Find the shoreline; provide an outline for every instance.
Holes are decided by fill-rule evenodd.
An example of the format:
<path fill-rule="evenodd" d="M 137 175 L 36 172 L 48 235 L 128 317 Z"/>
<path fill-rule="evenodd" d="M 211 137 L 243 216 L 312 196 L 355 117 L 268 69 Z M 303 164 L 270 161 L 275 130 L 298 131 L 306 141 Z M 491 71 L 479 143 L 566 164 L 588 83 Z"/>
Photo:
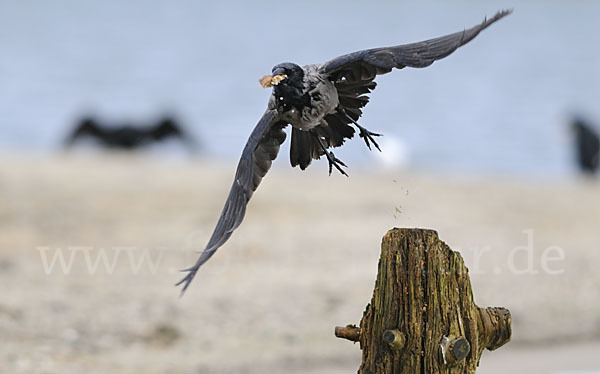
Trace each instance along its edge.
<path fill-rule="evenodd" d="M 204 247 L 224 203 L 234 170 L 229 163 L 150 161 L 142 157 L 115 157 L 27 159 L 17 155 L 0 164 L 0 193 L 8 204 L 0 206 L 0 279 L 6 290 L 0 305 L 0 333 L 8 338 L 0 349 L 1 370 L 14 371 L 24 362 L 45 362 L 45 369 L 62 373 L 95 372 L 204 372 L 252 371 L 251 367 L 297 368 L 329 373 L 355 369 L 360 353 L 357 347 L 333 337 L 333 325 L 358 323 L 366 304 L 370 301 L 382 236 L 392 227 L 433 227 L 452 249 L 461 252 L 470 271 L 475 301 L 480 306 L 506 306 L 513 315 L 513 342 L 483 357 L 480 371 L 493 373 L 515 357 L 526 360 L 529 345 L 575 335 L 585 339 L 580 345 L 594 348 L 600 339 L 599 250 L 600 185 L 593 183 L 553 183 L 449 176 L 409 172 L 354 171 L 349 178 L 326 175 L 323 164 L 306 171 L 272 169 L 252 198 L 244 221 L 228 242 L 202 269 L 182 299 L 173 284 L 182 277 L 179 271 Z M 55 269 L 46 275 L 37 247 L 48 247 L 48 260 L 60 249 L 67 252 L 73 246 L 89 247 L 89 260 L 99 265 L 92 275 L 83 251 L 77 252 L 68 276 Z M 533 274 L 511 274 L 509 261 L 512 250 L 530 245 L 527 230 L 532 230 Z M 546 274 L 541 264 L 543 250 L 553 246 L 563 248 L 566 259 L 548 264 L 553 269 L 565 268 L 563 274 Z M 153 261 L 162 252 L 161 263 L 155 272 L 146 260 L 136 273 L 130 265 L 138 263 L 145 247 Z M 530 269 L 525 251 L 513 257 L 516 269 Z M 554 362 L 555 348 L 541 348 L 535 357 Z M 101 248 L 115 265 L 112 274 L 99 256 Z M 115 247 L 135 248 L 114 259 Z M 575 357 L 571 342 L 560 349 Z M 311 357 L 315 360 L 314 368 L 304 361 Z"/>

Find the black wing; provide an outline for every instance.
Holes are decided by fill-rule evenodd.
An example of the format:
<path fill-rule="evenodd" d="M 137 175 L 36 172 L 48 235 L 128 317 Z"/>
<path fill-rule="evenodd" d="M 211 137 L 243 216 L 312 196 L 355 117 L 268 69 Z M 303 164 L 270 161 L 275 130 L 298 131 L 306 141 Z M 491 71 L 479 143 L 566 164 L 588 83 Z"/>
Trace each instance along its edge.
<path fill-rule="evenodd" d="M 163 117 L 153 128 L 148 131 L 148 136 L 156 141 L 161 141 L 170 137 L 177 137 L 186 145 L 191 152 L 196 152 L 199 148 L 195 138 L 178 123 L 178 121 L 171 117 Z"/>
<path fill-rule="evenodd" d="M 327 147 L 336 147 L 342 145 L 346 139 L 352 138 L 355 132 L 350 125 L 358 120 L 362 114 L 362 109 L 369 101 L 368 93 L 375 89 L 376 85 L 374 81 L 376 76 L 390 72 L 394 68 L 400 69 L 407 67 L 423 68 L 429 66 L 435 61 L 448 56 L 458 48 L 472 40 L 483 30 L 498 20 L 511 13 L 510 9 L 498 13 L 493 17 L 470 29 L 426 41 L 396 46 L 363 50 L 338 57 L 323 64 L 319 68 L 319 73 L 329 78 L 336 86 L 340 103 L 337 113 L 327 115 L 324 119 L 328 126 L 320 126 L 314 129 Z M 310 164 L 313 158 L 317 159 L 324 154 L 315 139 L 307 133 L 293 129 L 292 136 L 290 157 L 292 166 L 299 165 L 303 170 Z"/>
<path fill-rule="evenodd" d="M 66 138 L 64 143 L 66 147 L 73 145 L 79 138 L 87 136 L 97 138 L 103 140 L 106 136 L 106 132 L 101 126 L 97 124 L 95 120 L 91 118 L 83 118 L 73 132 Z"/>
<path fill-rule="evenodd" d="M 283 130 L 287 123 L 278 120 L 277 111 L 269 108 L 264 114 L 251 134 L 242 153 L 230 192 L 215 229 L 206 247 L 194 265 L 186 270 L 188 274 L 177 285 L 183 284 L 182 293 L 186 290 L 200 266 L 206 262 L 228 239 L 236 228 L 240 225 L 244 217 L 247 203 L 272 164 L 278 153 L 280 146 L 287 136 Z"/>
<path fill-rule="evenodd" d="M 183 132 L 180 128 L 175 120 L 168 117 L 165 117 L 155 126 L 149 130 L 149 136 L 156 140 L 161 140 L 172 136 L 183 138 Z"/>
<path fill-rule="evenodd" d="M 420 42 L 390 47 L 377 48 L 360 51 L 338 57 L 323 64 L 320 69 L 320 73 L 329 76 L 334 82 L 343 77 L 351 83 L 375 79 L 375 75 L 388 73 L 394 68 L 401 69 L 405 67 L 423 68 L 429 66 L 435 61 L 448 56 L 461 46 L 472 40 L 483 30 L 513 11 L 505 10 L 498 13 L 490 19 L 485 19 L 482 23 L 467 30 Z"/>

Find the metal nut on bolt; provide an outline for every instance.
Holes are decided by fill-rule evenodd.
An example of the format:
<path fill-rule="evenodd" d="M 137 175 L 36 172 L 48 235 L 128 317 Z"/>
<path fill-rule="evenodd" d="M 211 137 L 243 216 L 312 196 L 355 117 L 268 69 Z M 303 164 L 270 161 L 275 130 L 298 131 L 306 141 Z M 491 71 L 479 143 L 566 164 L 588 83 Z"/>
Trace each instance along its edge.
<path fill-rule="evenodd" d="M 463 337 L 459 337 L 455 338 L 444 337 L 441 342 L 441 346 L 443 358 L 445 363 L 450 364 L 455 363 L 464 359 L 469 355 L 470 351 L 470 345 L 468 341 Z"/>
<path fill-rule="evenodd" d="M 395 330 L 386 330 L 383 334 L 383 339 L 393 350 L 399 351 L 403 349 L 406 341 L 403 333 L 399 331 L 394 329 Z"/>

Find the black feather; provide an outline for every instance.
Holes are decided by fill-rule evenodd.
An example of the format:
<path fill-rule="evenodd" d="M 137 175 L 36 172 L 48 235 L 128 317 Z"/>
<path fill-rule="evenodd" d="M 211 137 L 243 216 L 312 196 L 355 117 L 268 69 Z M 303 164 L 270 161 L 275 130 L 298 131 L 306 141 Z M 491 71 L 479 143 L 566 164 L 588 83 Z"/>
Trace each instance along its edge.
<path fill-rule="evenodd" d="M 290 151 L 290 162 L 293 168 L 294 167 L 299 165 L 302 170 L 305 170 L 311 162 L 314 149 L 312 135 L 307 131 L 305 131 L 294 128 L 292 128 Z"/>
<path fill-rule="evenodd" d="M 251 134 L 242 153 L 230 192 L 216 226 L 207 245 L 194 265 L 186 270 L 188 273 L 177 285 L 183 284 L 182 294 L 186 290 L 201 265 L 211 258 L 218 248 L 226 242 L 234 231 L 241 223 L 245 215 L 246 207 L 248 202 L 277 155 L 280 145 L 286 139 L 283 129 L 287 124 L 278 120 L 277 111 L 269 108 L 265 113 Z"/>

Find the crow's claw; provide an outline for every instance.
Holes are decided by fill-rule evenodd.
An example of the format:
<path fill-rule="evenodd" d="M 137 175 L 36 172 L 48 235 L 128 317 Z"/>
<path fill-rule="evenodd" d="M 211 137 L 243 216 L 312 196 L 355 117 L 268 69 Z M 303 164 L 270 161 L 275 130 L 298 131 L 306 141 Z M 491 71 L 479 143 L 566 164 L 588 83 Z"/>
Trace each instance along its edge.
<path fill-rule="evenodd" d="M 346 111 L 342 109 L 341 112 L 346 118 L 358 128 L 360 132 L 359 135 L 365 142 L 370 151 L 371 150 L 371 146 L 370 142 L 372 142 L 375 147 L 381 152 L 381 150 L 378 144 L 373 137 L 382 136 L 382 134 L 375 133 L 371 132 L 357 123 L 352 117 L 350 117 Z"/>
<path fill-rule="evenodd" d="M 327 158 L 329 165 L 329 175 L 331 175 L 334 166 L 340 173 L 348 177 L 348 174 L 340 166 L 348 167 L 342 161 L 335 157 L 334 153 L 328 150 L 326 146 L 324 145 L 322 140 L 320 136 L 314 132 L 311 131 L 312 134 L 317 141 L 323 153 Z"/>
<path fill-rule="evenodd" d="M 334 156 L 333 152 L 326 151 L 325 154 L 328 160 L 329 164 L 329 175 L 331 175 L 333 166 L 342 174 L 348 177 L 348 174 L 340 167 L 342 166 L 347 167 L 346 164 Z"/>
<path fill-rule="evenodd" d="M 380 134 L 371 132 L 363 127 L 359 125 L 359 129 L 360 131 L 359 136 L 364 140 L 370 151 L 371 147 L 370 142 L 372 142 L 375 147 L 381 152 L 381 150 L 378 144 L 374 139 L 373 137 L 383 136 Z"/>

